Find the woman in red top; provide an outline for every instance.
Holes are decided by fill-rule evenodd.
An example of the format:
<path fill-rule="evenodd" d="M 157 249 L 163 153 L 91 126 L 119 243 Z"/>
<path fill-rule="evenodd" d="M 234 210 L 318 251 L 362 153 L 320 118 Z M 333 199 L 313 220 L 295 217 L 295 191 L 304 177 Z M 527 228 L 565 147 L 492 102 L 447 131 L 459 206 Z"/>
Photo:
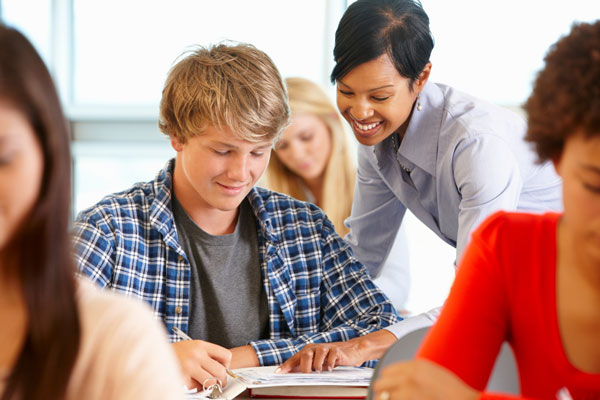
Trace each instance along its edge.
<path fill-rule="evenodd" d="M 384 369 L 375 386 L 376 400 L 425 399 L 495 399 L 515 397 L 483 393 L 502 341 L 508 341 L 513 348 L 518 366 L 523 398 L 560 399 L 600 399 L 600 20 L 592 24 L 575 24 L 570 34 L 555 44 L 546 57 L 546 66 L 539 74 L 532 94 L 525 107 L 529 117 L 528 140 L 534 144 L 541 161 L 552 160 L 563 181 L 564 214 L 534 215 L 499 212 L 487 219 L 475 232 L 461 264 L 454 285 L 437 324 L 433 327 L 414 361 L 392 365 Z"/>

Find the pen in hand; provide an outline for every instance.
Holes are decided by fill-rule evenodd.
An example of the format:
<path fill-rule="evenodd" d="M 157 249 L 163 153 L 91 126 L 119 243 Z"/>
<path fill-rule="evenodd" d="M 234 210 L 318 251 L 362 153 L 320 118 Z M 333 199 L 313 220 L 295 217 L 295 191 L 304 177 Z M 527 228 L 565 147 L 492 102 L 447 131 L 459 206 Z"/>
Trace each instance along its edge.
<path fill-rule="evenodd" d="M 177 327 L 173 327 L 172 330 L 178 337 L 184 340 L 193 340 L 193 339 Z M 235 379 L 236 379 L 240 378 L 228 368 L 226 368 L 226 373 Z"/>

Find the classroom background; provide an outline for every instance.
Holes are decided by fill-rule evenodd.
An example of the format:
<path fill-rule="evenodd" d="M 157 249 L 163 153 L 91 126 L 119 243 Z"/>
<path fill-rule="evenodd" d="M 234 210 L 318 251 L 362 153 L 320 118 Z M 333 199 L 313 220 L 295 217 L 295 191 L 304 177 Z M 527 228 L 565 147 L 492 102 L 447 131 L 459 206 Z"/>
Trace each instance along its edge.
<path fill-rule="evenodd" d="M 134 182 L 150 180 L 174 152 L 157 127 L 158 104 L 167 72 L 179 55 L 194 44 L 209 45 L 226 39 L 251 43 L 271 56 L 284 77 L 297 76 L 308 78 L 322 85 L 335 102 L 335 88 L 328 79 L 333 65 L 332 52 L 336 25 L 351 0 L 32 0 L 0 0 L 0 20 L 18 28 L 33 42 L 52 72 L 71 126 L 74 175 L 73 190 L 74 213 L 95 203 L 104 195 L 127 188 Z M 454 0 L 422 0 L 423 7 L 429 15 L 435 42 L 431 61 L 433 65 L 430 80 L 450 85 L 484 99 L 518 111 L 529 94 L 536 71 L 542 67 L 544 54 L 550 45 L 567 32 L 574 21 L 593 21 L 600 17 L 600 2 L 587 0 Z M 433 233 L 407 212 L 405 224 L 410 252 L 411 288 L 406 309 L 412 313 L 418 313 L 442 304 L 453 278 L 455 250 L 435 237 Z"/>

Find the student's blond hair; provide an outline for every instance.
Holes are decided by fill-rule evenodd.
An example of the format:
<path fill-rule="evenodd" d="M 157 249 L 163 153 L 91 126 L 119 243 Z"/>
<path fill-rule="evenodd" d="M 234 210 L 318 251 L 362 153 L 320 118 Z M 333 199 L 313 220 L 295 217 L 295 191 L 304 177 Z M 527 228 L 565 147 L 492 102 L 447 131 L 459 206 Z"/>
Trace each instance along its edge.
<path fill-rule="evenodd" d="M 276 139 L 289 122 L 290 114 L 286 90 L 279 72 L 270 58 L 262 51 L 249 44 L 228 42 L 206 47 L 197 47 L 192 51 L 184 54 L 182 59 L 171 68 L 165 83 L 160 104 L 159 128 L 166 135 L 186 144 L 187 139 L 202 134 L 209 125 L 219 129 L 229 128 L 238 138 L 252 142 L 259 142 Z"/>
<path fill-rule="evenodd" d="M 338 233 L 342 236 L 349 232 L 342 222 L 350 215 L 352 204 L 356 171 L 354 160 L 350 152 L 346 134 L 341 117 L 323 89 L 318 85 L 307 79 L 293 77 L 285 80 L 287 88 L 292 115 L 308 114 L 318 116 L 326 125 L 331 135 L 331 154 L 326 166 L 322 196 L 322 204 L 318 204 L 333 222 Z M 302 185 L 300 177 L 288 169 L 280 160 L 275 151 L 272 151 L 271 158 L 265 174 L 264 185 L 273 190 L 284 193 L 301 200 L 307 201 L 306 190 Z"/>

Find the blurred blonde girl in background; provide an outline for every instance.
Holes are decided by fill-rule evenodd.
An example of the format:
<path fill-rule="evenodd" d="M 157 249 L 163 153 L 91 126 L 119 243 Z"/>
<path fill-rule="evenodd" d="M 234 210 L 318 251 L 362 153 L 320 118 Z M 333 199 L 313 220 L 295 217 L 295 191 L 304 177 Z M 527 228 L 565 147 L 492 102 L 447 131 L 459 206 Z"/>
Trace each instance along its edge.
<path fill-rule="evenodd" d="M 343 222 L 350 215 L 352 204 L 356 171 L 354 160 L 342 122 L 341 117 L 323 89 L 318 85 L 307 79 L 294 77 L 286 79 L 286 83 L 293 117 L 292 124 L 284 131 L 272 152 L 271 159 L 265 175 L 265 185 L 271 189 L 291 196 L 300 200 L 312 202 L 324 210 L 333 223 L 338 234 L 343 237 L 348 231 Z"/>

